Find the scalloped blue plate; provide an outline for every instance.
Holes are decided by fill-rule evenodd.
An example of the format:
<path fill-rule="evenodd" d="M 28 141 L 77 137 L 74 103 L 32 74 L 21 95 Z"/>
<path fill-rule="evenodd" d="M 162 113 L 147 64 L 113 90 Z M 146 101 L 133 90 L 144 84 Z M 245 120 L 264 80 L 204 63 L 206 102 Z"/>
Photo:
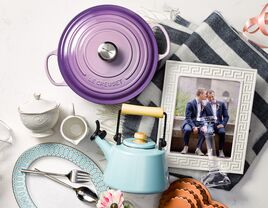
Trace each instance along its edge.
<path fill-rule="evenodd" d="M 108 186 L 103 182 L 103 174 L 99 167 L 86 155 L 80 151 L 69 146 L 61 144 L 55 143 L 44 143 L 36 146 L 24 152 L 18 159 L 13 169 L 12 182 L 13 191 L 17 202 L 20 208 L 32 208 L 37 207 L 33 201 L 31 197 L 27 188 L 26 179 L 26 174 L 19 171 L 23 168 L 29 168 L 32 163 L 37 160 L 44 157 L 58 157 L 67 160 L 71 162 L 77 166 L 82 170 L 87 172 L 90 174 L 92 183 L 94 186 L 98 194 L 104 191 L 108 190 Z"/>

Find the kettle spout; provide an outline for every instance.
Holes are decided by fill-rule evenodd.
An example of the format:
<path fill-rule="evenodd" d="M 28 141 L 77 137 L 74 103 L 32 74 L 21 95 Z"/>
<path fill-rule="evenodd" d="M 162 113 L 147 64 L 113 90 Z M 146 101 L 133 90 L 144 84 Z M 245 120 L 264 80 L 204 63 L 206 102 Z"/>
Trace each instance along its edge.
<path fill-rule="evenodd" d="M 104 154 L 105 157 L 107 161 L 109 160 L 112 147 L 112 146 L 109 142 L 104 139 L 101 139 L 98 135 L 95 139 L 95 141 L 100 148 Z"/>
<path fill-rule="evenodd" d="M 101 149 L 104 154 L 104 155 L 107 161 L 108 159 L 109 161 L 110 156 L 111 148 L 112 150 L 112 145 L 104 139 L 107 133 L 103 130 L 102 132 L 100 129 L 100 124 L 98 120 L 96 120 L 96 129 L 94 133 L 93 134 L 90 139 L 93 140 L 95 140 L 97 144 Z"/>

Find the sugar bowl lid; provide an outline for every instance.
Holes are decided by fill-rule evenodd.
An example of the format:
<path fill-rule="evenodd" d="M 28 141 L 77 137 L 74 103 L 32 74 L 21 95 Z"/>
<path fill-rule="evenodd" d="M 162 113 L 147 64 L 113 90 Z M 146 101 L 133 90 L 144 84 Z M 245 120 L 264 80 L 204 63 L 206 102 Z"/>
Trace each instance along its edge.
<path fill-rule="evenodd" d="M 56 102 L 47 100 L 41 98 L 41 94 L 39 93 L 34 93 L 33 97 L 35 98 L 21 105 L 18 109 L 20 113 L 27 114 L 38 114 L 47 112 L 56 108 L 59 106 Z"/>

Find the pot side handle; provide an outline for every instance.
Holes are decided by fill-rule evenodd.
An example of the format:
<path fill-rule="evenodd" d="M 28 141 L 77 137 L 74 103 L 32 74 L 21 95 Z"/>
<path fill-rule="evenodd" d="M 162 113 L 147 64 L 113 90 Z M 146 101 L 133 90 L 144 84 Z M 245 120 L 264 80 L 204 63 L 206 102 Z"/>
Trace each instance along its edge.
<path fill-rule="evenodd" d="M 67 86 L 67 85 L 64 81 L 60 83 L 56 82 L 52 77 L 50 73 L 48 63 L 51 56 L 57 56 L 57 51 L 55 50 L 51 52 L 47 55 L 45 62 L 45 66 L 46 74 L 51 83 L 56 86 Z"/>
<path fill-rule="evenodd" d="M 161 60 L 166 57 L 167 57 L 168 53 L 169 55 L 170 49 L 170 39 L 168 35 L 168 34 L 163 26 L 159 24 L 155 23 L 150 23 L 151 28 L 156 28 L 158 27 L 163 33 L 165 37 L 166 43 L 166 50 L 163 54 L 159 54 L 158 60 L 160 61 Z"/>

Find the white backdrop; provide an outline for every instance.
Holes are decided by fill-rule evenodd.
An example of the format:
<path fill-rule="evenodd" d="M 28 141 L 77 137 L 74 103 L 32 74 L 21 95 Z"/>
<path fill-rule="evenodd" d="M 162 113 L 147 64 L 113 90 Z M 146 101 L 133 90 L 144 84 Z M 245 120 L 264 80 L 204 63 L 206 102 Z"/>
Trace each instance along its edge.
<path fill-rule="evenodd" d="M 94 120 L 98 118 L 96 113 L 102 106 L 87 102 L 75 94 L 67 87 L 55 87 L 48 81 L 44 69 L 44 60 L 49 51 L 56 49 L 61 33 L 68 22 L 81 11 L 94 5 L 111 3 L 123 6 L 142 14 L 158 13 L 157 18 L 169 17 L 165 11 L 178 7 L 182 16 L 197 23 L 202 22 L 213 10 L 219 10 L 228 21 L 240 31 L 247 19 L 258 14 L 266 1 L 262 0 L 226 0 L 222 1 L 208 0 L 197 1 L 189 0 L 167 0 L 163 1 L 157 0 L 140 0 L 130 1 L 116 0 L 112 1 L 82 0 L 64 0 L 52 1 L 30 0 L 17 1 L 13 0 L 0 0 L 0 108 L 0 119 L 8 123 L 13 129 L 15 136 L 15 140 L 12 146 L 1 150 L 0 155 L 0 207 L 14 208 L 18 206 L 13 195 L 11 179 L 13 167 L 20 154 L 29 148 L 39 143 L 53 141 L 65 143 L 61 138 L 58 132 L 59 126 L 55 127 L 57 132 L 54 136 L 43 139 L 30 138 L 27 131 L 20 121 L 17 108 L 20 104 L 30 99 L 34 91 L 40 91 L 44 97 L 61 103 L 62 117 L 68 112 L 68 108 L 71 102 L 75 103 L 77 112 L 87 118 L 91 127 L 94 128 Z M 231 207 L 243 208 L 262 207 L 267 207 L 267 193 L 265 189 L 268 185 L 267 174 L 268 168 L 267 164 L 268 154 L 267 144 L 254 162 L 241 182 L 230 192 L 219 190 L 211 190 L 213 197 Z M 88 141 L 83 141 L 79 147 L 103 166 L 102 158 L 98 153 L 96 146 Z M 158 197 L 154 196 L 137 197 L 139 206 L 145 208 L 156 207 Z M 55 59 L 54 70 L 58 71 Z"/>

